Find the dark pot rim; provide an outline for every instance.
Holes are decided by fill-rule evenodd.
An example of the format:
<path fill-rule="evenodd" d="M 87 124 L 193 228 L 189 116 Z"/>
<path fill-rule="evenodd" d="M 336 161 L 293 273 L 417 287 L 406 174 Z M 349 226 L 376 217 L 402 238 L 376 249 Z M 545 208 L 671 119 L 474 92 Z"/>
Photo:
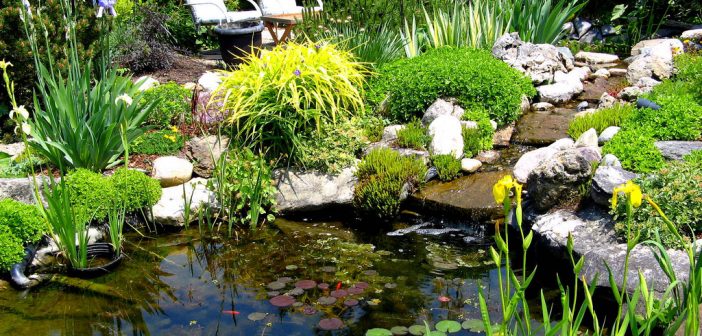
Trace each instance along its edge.
<path fill-rule="evenodd" d="M 257 33 L 263 31 L 264 27 L 262 21 L 254 20 L 249 20 L 245 21 L 240 21 L 220 24 L 214 28 L 215 33 L 221 35 L 241 35 Z"/>
<path fill-rule="evenodd" d="M 111 243 L 96 243 L 88 245 L 87 249 L 88 259 L 99 257 L 106 257 L 111 258 L 109 262 L 100 266 L 84 268 L 76 268 L 72 266 L 68 266 L 68 275 L 75 276 L 81 278 L 90 278 L 100 276 L 108 273 L 115 269 L 121 262 L 123 258 L 123 254 L 122 251 L 115 252 Z"/>

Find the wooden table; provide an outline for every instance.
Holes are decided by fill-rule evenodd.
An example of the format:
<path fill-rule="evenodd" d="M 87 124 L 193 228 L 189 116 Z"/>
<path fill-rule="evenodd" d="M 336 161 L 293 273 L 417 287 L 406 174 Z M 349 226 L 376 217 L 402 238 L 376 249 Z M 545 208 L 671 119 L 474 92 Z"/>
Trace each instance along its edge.
<path fill-rule="evenodd" d="M 295 13 L 293 14 L 287 14 L 273 15 L 263 16 L 262 19 L 266 28 L 268 29 L 276 45 L 281 43 L 285 43 L 289 36 L 293 27 L 303 20 L 303 16 L 302 13 Z M 276 26 L 282 26 L 284 29 L 283 35 L 279 38 L 277 33 Z"/>

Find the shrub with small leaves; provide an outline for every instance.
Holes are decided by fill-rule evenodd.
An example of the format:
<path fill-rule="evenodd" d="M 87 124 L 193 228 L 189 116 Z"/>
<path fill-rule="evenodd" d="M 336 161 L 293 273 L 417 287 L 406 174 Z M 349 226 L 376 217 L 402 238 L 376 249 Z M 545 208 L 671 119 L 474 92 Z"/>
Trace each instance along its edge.
<path fill-rule="evenodd" d="M 113 175 L 109 177 L 109 182 L 113 187 L 116 194 L 115 204 L 118 206 L 124 205 L 127 212 L 134 212 L 143 209 L 148 209 L 157 203 L 161 196 L 162 190 L 159 181 L 150 177 L 143 173 L 132 169 L 119 168 L 115 170 Z"/>
<path fill-rule="evenodd" d="M 620 160 L 624 169 L 645 173 L 661 168 L 664 164 L 664 158 L 654 144 L 654 139 L 648 134 L 637 129 L 629 130 L 623 129 L 614 136 L 610 141 L 606 143 L 602 149 L 602 154 L 613 154 Z"/>
<path fill-rule="evenodd" d="M 453 180 L 460 175 L 461 171 L 461 162 L 452 155 L 437 155 L 432 157 L 432 161 L 434 166 L 436 167 L 439 179 L 444 182 Z"/>
<path fill-rule="evenodd" d="M 657 104 L 661 106 L 660 110 L 645 109 L 637 109 L 623 124 L 623 128 L 633 129 L 637 129 L 648 134 L 656 140 L 698 140 L 702 134 L 702 106 L 696 103 L 689 95 L 663 94 L 658 93 L 653 89 L 651 96 Z"/>
<path fill-rule="evenodd" d="M 298 153 L 295 165 L 306 170 L 315 170 L 327 173 L 337 173 L 344 169 L 353 165 L 359 155 L 368 143 L 363 135 L 363 131 L 352 122 L 348 121 L 342 121 L 334 125 L 326 124 L 319 133 L 313 133 L 303 139 L 297 149 Z"/>
<path fill-rule="evenodd" d="M 406 148 L 410 148 L 418 150 L 425 150 L 431 139 L 427 132 L 427 128 L 422 124 L 421 120 L 415 118 L 408 124 L 397 132 L 397 144 L 401 147 Z"/>
<path fill-rule="evenodd" d="M 5 226 L 0 226 L 0 272 L 9 271 L 14 264 L 21 262 L 24 256 L 24 248 L 20 239 L 14 236 L 14 235 L 10 228 Z"/>
<path fill-rule="evenodd" d="M 493 143 L 494 131 L 488 115 L 485 111 L 479 109 L 466 111 L 462 117 L 462 119 L 476 122 L 478 127 L 476 128 L 463 127 L 462 133 L 464 142 L 464 153 L 466 157 L 472 157 L 478 154 L 480 151 L 492 149 Z"/>
<path fill-rule="evenodd" d="M 116 204 L 116 191 L 112 183 L 100 173 L 96 173 L 86 169 L 80 168 L 70 172 L 64 177 L 65 187 L 69 192 L 70 199 L 76 221 L 80 222 L 87 221 L 99 221 L 103 220 L 107 217 L 108 213 Z"/>
<path fill-rule="evenodd" d="M 32 243 L 40 240 L 43 234 L 47 232 L 48 228 L 48 224 L 36 206 L 23 203 L 7 198 L 0 201 L 0 227 L 6 227 L 10 229 L 14 236 L 24 243 Z"/>
<path fill-rule="evenodd" d="M 190 106 L 192 91 L 176 83 L 167 83 L 155 87 L 145 91 L 141 103 L 145 105 L 157 100 L 157 103 L 146 120 L 146 123 L 161 128 L 166 128 L 173 124 L 176 124 L 182 121 L 188 123 L 192 121 Z"/>

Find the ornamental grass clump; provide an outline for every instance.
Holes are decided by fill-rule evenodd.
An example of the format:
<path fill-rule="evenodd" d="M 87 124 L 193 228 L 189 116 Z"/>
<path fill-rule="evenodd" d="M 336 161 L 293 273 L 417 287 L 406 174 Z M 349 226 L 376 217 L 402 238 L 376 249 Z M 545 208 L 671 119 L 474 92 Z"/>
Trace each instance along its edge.
<path fill-rule="evenodd" d="M 467 127 L 464 126 L 462 130 L 462 135 L 464 143 L 464 155 L 469 158 L 474 156 L 484 150 L 488 150 L 492 149 L 493 145 L 494 130 L 491 123 L 487 112 L 478 109 L 478 110 L 467 110 L 462 117 L 462 120 L 472 121 L 477 124 L 477 128 Z"/>
<path fill-rule="evenodd" d="M 573 119 L 569 124 L 568 135 L 574 139 L 578 139 L 583 133 L 592 128 L 594 128 L 597 132 L 599 134 L 607 128 L 611 126 L 621 126 L 628 117 L 632 115 L 635 110 L 634 106 L 630 104 L 616 104 L 616 105 L 579 116 Z"/>
<path fill-rule="evenodd" d="M 440 180 L 445 182 L 450 181 L 461 175 L 460 174 L 461 170 L 461 162 L 452 155 L 437 155 L 432 157 L 432 162 L 436 169 Z"/>
<path fill-rule="evenodd" d="M 397 131 L 397 144 L 401 147 L 406 148 L 410 148 L 418 150 L 425 150 L 432 138 L 428 135 L 427 128 L 420 122 L 422 121 L 416 118 L 403 128 Z"/>
<path fill-rule="evenodd" d="M 354 61 L 350 52 L 338 50 L 334 44 L 317 44 L 310 41 L 301 44 L 291 43 L 275 47 L 272 51 L 261 50 L 261 58 L 251 54 L 244 59 L 238 70 L 224 73 L 223 81 L 215 93 L 215 101 L 223 103 L 222 111 L 226 111 L 229 116 L 228 120 L 232 125 L 235 138 L 243 144 L 267 151 L 272 155 L 293 155 L 302 138 L 314 132 L 319 132 L 324 124 L 334 124 L 364 111 L 363 88 L 366 71 L 362 64 Z"/>

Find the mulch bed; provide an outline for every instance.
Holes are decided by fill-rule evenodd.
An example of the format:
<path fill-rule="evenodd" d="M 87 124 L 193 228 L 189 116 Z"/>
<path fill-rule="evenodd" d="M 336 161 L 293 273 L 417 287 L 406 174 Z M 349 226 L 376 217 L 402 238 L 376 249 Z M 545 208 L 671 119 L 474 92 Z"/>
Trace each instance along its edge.
<path fill-rule="evenodd" d="M 176 54 L 175 59 L 171 68 L 164 70 L 160 70 L 150 73 L 145 73 L 162 83 L 173 82 L 180 84 L 184 84 L 190 82 L 197 82 L 200 76 L 207 71 L 212 71 L 221 70 L 216 61 L 208 60 L 192 55 Z"/>

